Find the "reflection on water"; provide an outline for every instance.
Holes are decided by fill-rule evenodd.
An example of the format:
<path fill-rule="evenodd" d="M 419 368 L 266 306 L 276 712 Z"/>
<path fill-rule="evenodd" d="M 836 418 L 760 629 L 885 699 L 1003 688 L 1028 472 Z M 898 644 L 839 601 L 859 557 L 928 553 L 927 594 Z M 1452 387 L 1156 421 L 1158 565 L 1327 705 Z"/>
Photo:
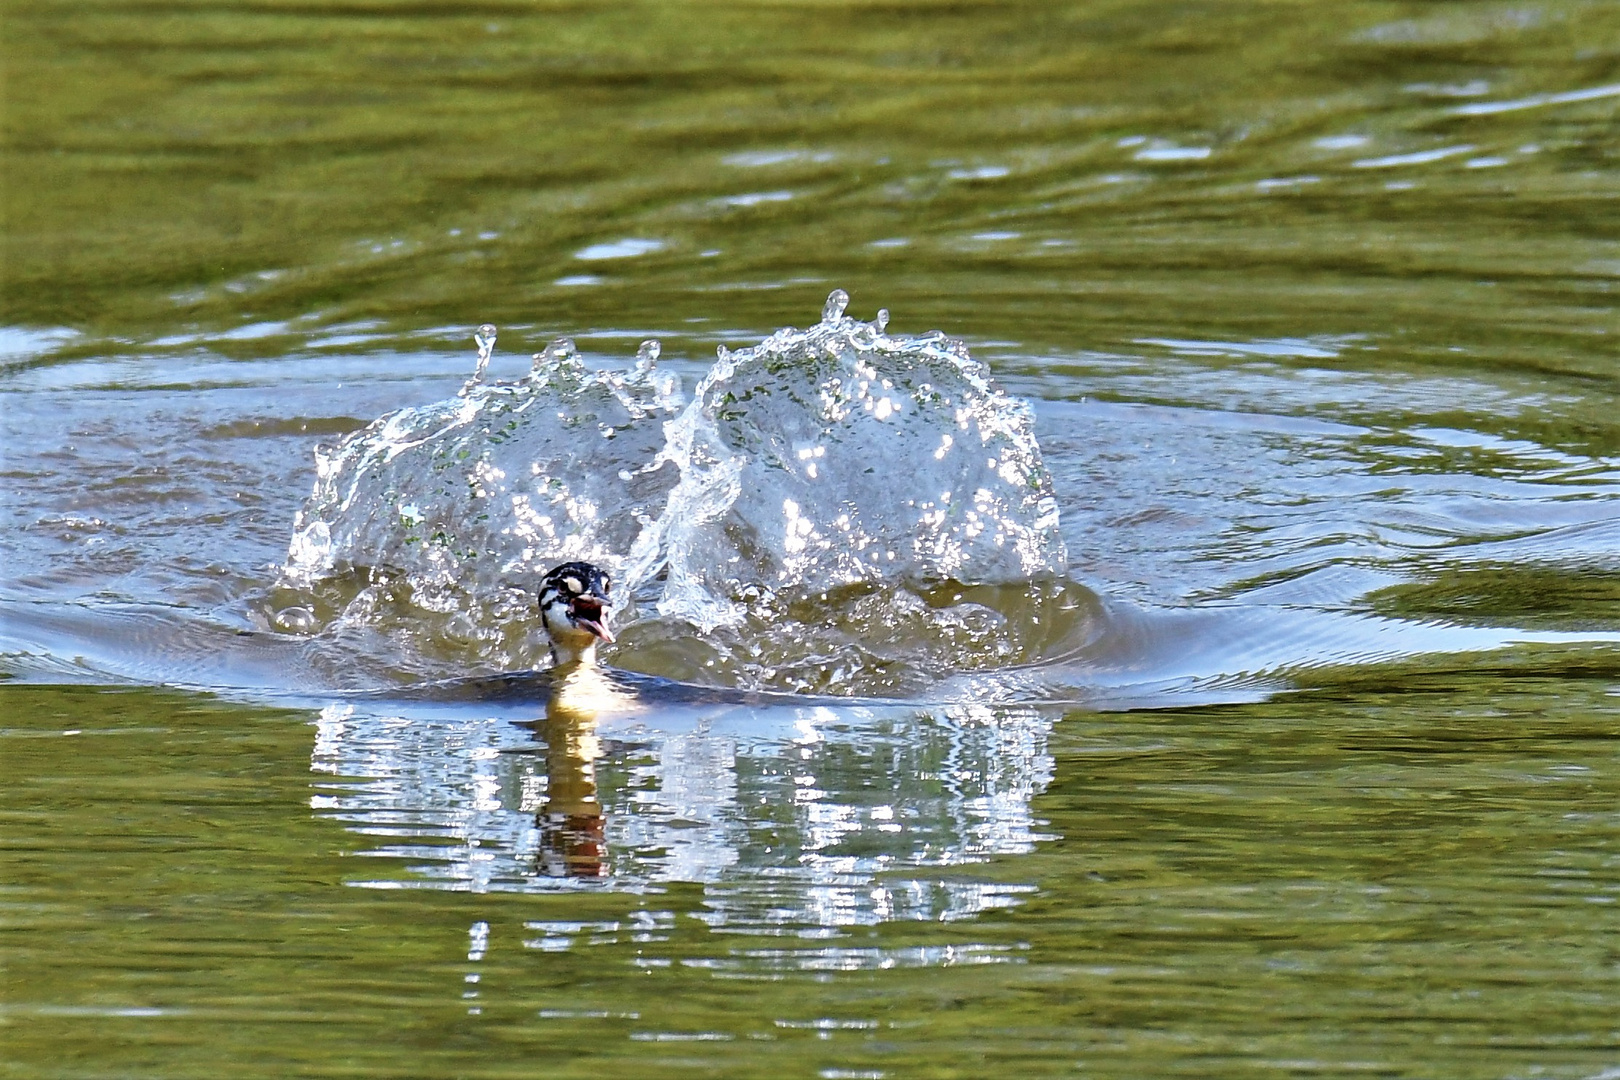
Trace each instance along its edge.
<path fill-rule="evenodd" d="M 119 1073 L 134 1046 L 175 1065 L 165 1075 L 216 1076 L 219 1056 L 275 1063 L 249 1076 L 366 1067 L 381 1074 L 501 1076 L 552 1053 L 610 1077 L 659 1074 L 672 1044 L 734 1050 L 691 1069 L 748 1076 L 776 1062 L 788 1073 L 950 1072 L 981 1057 L 1012 1075 L 1067 1072 L 1081 1059 L 1105 1075 L 1252 1075 L 1276 1062 L 1322 1062 L 1317 1072 L 1593 1078 L 1613 1063 L 1615 862 L 1620 794 L 1615 656 L 1569 648 L 1442 664 L 1352 668 L 1322 675 L 1323 691 L 1227 707 L 1006 719 L 875 712 L 860 729 L 830 730 L 815 713 L 664 712 L 672 738 L 605 732 L 594 776 L 613 878 L 570 878 L 556 860 L 516 858 L 508 843 L 548 801 L 520 784 L 549 771 L 530 710 L 491 714 L 427 705 L 319 718 L 162 691 L 0 686 L 8 881 L 7 1051 L 52 1073 L 64 1046 Z M 915 817 L 874 813 L 917 792 L 883 785 L 888 765 L 941 778 Z M 901 919 L 851 905 L 842 890 L 933 889 Z M 721 838 L 681 854 L 701 883 L 674 881 L 668 844 L 685 830 Z M 310 808 L 312 732 L 343 776 L 317 770 L 318 794 L 353 809 Z M 996 756 L 1041 782 L 1040 792 L 997 779 Z M 511 881 L 472 891 L 481 862 L 509 868 Z M 783 780 L 779 802 L 748 806 L 770 769 Z M 793 802 L 797 776 L 824 798 Z"/>
<path fill-rule="evenodd" d="M 894 920 L 950 920 L 1009 905 L 1030 885 L 977 882 L 950 870 L 1031 849 L 1045 834 L 1030 804 L 1053 776 L 1046 743 L 1052 719 L 1030 708 L 743 705 L 647 707 L 629 716 L 599 718 L 554 708 L 538 715 L 508 709 L 494 715 L 464 708 L 402 714 L 351 703 L 324 707 L 319 716 L 310 767 L 333 778 L 319 783 L 311 806 L 361 835 L 378 838 L 366 853 L 407 859 L 409 875 L 355 881 L 364 887 L 536 892 L 568 891 L 599 882 L 619 892 L 645 893 L 672 882 L 704 883 L 705 922 L 731 930 L 794 934 Z"/>
<path fill-rule="evenodd" d="M 539 870 L 549 877 L 601 878 L 611 873 L 606 842 L 606 818 L 598 795 L 597 762 L 604 752 L 591 719 L 577 715 L 562 714 L 549 719 L 542 725 L 545 747 L 543 784 L 544 800 L 534 818 L 540 834 Z"/>

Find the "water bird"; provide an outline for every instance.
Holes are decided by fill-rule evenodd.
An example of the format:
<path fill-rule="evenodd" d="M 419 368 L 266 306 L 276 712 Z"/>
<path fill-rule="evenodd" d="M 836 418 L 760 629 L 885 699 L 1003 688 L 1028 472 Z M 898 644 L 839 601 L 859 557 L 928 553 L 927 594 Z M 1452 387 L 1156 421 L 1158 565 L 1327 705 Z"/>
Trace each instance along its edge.
<path fill-rule="evenodd" d="M 535 818 L 542 838 L 539 867 L 550 876 L 593 878 L 607 876 L 606 820 L 598 797 L 595 765 L 603 750 L 595 732 L 595 719 L 605 713 L 639 711 L 634 696 L 614 684 L 596 662 L 597 643 L 615 640 L 607 625 L 612 583 L 609 573 L 589 562 L 571 561 L 553 568 L 540 580 L 538 606 L 553 660 L 551 692 L 543 721 L 538 725 L 545 738 L 548 781 L 546 802 Z"/>
<path fill-rule="evenodd" d="M 538 594 L 538 606 L 552 657 L 550 697 L 547 706 L 547 717 L 589 718 L 605 714 L 641 711 L 635 696 L 597 664 L 597 644 L 615 641 L 606 621 L 612 606 L 610 573 L 591 563 L 573 560 L 553 568 L 542 578 Z"/>
<path fill-rule="evenodd" d="M 536 602 L 553 663 L 545 668 L 448 679 L 394 690 L 367 692 L 362 696 L 396 699 L 543 705 L 546 719 L 578 721 L 638 713 L 661 707 L 758 706 L 867 703 L 867 699 L 844 697 L 817 698 L 802 695 L 689 684 L 659 676 L 612 668 L 597 659 L 598 645 L 616 641 L 608 623 L 614 605 L 610 572 L 590 562 L 572 561 L 555 566 L 541 578 Z"/>

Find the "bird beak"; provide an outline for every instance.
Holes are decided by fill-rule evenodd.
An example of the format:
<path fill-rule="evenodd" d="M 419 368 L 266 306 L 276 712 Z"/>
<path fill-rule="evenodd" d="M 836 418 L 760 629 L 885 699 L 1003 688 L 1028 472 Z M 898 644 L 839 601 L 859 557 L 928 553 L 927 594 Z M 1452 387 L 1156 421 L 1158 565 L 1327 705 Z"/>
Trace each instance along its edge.
<path fill-rule="evenodd" d="M 610 644 L 615 640 L 610 631 L 606 628 L 604 614 L 604 603 L 595 597 L 577 597 L 571 604 L 570 613 L 575 623 L 599 638 L 604 642 Z"/>

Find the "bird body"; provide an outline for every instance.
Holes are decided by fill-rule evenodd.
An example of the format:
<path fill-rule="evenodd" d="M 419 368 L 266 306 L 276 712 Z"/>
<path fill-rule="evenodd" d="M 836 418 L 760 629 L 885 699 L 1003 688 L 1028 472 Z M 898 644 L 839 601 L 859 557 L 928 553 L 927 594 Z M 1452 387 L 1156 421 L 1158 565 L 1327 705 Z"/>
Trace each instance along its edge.
<path fill-rule="evenodd" d="M 597 645 L 615 641 L 607 622 L 613 606 L 611 574 L 594 564 L 573 560 L 551 569 L 541 580 L 536 601 L 553 663 L 546 669 L 449 679 L 406 689 L 371 693 L 366 696 L 445 701 L 479 701 L 509 705 L 543 705 L 548 717 L 566 716 L 578 719 L 627 715 L 665 707 L 678 709 L 719 705 L 764 707 L 833 704 L 844 706 L 876 703 L 863 698 L 806 696 L 797 694 L 694 685 L 654 675 L 610 668 L 597 662 Z"/>

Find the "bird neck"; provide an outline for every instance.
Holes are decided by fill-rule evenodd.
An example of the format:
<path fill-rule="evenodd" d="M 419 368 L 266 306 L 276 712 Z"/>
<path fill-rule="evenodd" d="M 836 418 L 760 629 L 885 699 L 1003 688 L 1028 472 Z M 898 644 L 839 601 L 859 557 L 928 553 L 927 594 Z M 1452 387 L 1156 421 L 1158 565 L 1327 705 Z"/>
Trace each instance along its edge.
<path fill-rule="evenodd" d="M 587 643 L 577 644 L 554 639 L 550 643 L 550 649 L 553 662 L 553 669 L 561 671 L 582 666 L 595 666 L 597 662 L 596 651 L 596 640 L 593 636 Z"/>

